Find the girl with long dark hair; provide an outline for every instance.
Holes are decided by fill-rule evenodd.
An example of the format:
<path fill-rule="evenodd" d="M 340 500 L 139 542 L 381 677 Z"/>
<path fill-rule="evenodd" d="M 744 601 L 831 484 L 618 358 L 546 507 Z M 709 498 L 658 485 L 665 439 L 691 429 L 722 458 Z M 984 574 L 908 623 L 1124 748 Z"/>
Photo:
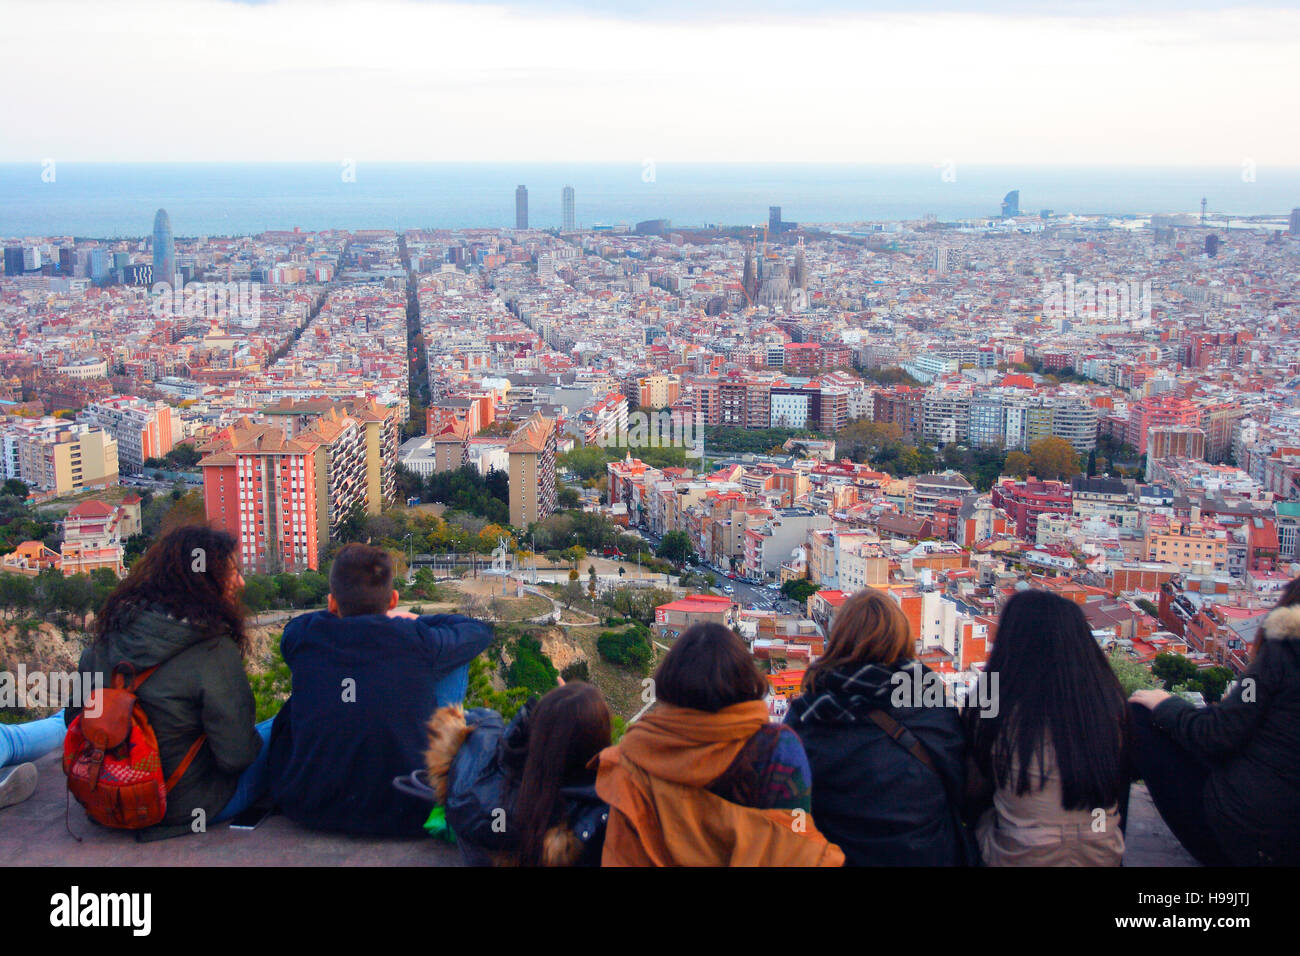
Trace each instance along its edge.
<path fill-rule="evenodd" d="M 255 703 L 242 660 L 249 646 L 240 596 L 244 582 L 238 566 L 236 540 L 227 533 L 200 524 L 171 528 L 151 545 L 108 599 L 98 618 L 97 637 L 81 656 L 79 671 L 96 675 L 108 687 L 116 673 L 130 680 L 150 671 L 135 693 L 156 735 L 164 777 L 190 756 L 191 762 L 167 795 L 167 811 L 161 823 L 145 832 L 148 840 L 190 832 L 197 818 L 208 824 L 224 821 L 252 804 L 266 789 L 265 759 L 271 721 L 254 725 Z M 80 710 L 69 708 L 63 717 L 69 724 Z"/>
<path fill-rule="evenodd" d="M 1189 852 L 1205 865 L 1300 865 L 1300 697 L 1300 577 L 1290 583 L 1257 630 L 1250 665 L 1219 703 L 1199 708 L 1181 698 L 1159 690 L 1137 691 L 1130 700 L 1135 730 L 1135 763 L 1163 819 Z"/>
<path fill-rule="evenodd" d="M 976 834 L 984 864 L 994 866 L 1035 865 L 1120 866 L 1124 848 L 1121 819 L 1130 779 L 1128 717 L 1123 691 L 1079 606 L 1042 590 L 1025 590 L 1011 597 L 1000 615 L 993 649 L 984 669 L 997 706 L 965 711 L 977 813 Z"/>
<path fill-rule="evenodd" d="M 497 712 L 480 708 L 463 713 L 458 706 L 441 707 L 430 720 L 426 765 L 429 796 L 445 807 L 447 821 L 469 865 L 599 866 L 609 807 L 595 794 L 593 758 L 611 742 L 611 714 L 598 688 L 581 681 L 560 686 L 525 706 L 507 726 Z"/>

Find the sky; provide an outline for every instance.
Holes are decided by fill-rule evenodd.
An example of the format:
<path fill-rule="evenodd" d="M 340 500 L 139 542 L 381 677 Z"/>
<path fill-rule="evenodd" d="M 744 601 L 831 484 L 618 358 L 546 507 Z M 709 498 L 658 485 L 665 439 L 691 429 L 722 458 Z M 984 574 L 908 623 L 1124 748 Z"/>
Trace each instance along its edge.
<path fill-rule="evenodd" d="M 1290 6 L 1208 0 L 962 3 L 957 0 L 842 0 L 779 3 L 772 0 L 632 0 L 596 5 L 560 0 L 468 4 L 406 0 L 342 3 L 317 0 L 5 0 L 0 31 L 0 162 L 383 161 L 789 162 L 1300 166 L 1300 10 Z"/>

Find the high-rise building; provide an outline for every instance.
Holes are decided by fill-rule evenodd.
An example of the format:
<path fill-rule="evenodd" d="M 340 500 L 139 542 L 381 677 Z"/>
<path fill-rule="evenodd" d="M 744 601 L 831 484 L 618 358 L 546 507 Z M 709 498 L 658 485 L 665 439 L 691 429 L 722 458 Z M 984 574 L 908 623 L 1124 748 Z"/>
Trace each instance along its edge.
<path fill-rule="evenodd" d="M 1292 236 L 1300 237 L 1300 207 L 1292 209 L 1289 220 L 1289 231 Z"/>
<path fill-rule="evenodd" d="M 119 461 L 128 473 L 137 473 L 141 471 L 146 460 L 163 456 L 174 448 L 171 407 L 162 401 L 151 401 L 129 396 L 114 396 L 87 405 L 77 414 L 78 421 L 98 426 L 110 434 L 117 443 Z"/>
<path fill-rule="evenodd" d="M 575 192 L 573 186 L 565 186 L 562 191 L 562 231 L 571 232 L 575 230 Z"/>
<path fill-rule="evenodd" d="M 74 494 L 90 488 L 104 488 L 118 483 L 118 446 L 110 434 L 99 428 L 61 421 L 52 426 L 41 425 L 18 432 L 19 477 L 31 487 L 44 491 L 52 491 L 59 495 Z"/>
<path fill-rule="evenodd" d="M 948 273 L 948 248 L 941 244 L 936 246 L 934 251 L 933 268 L 938 274 L 942 275 Z"/>
<path fill-rule="evenodd" d="M 345 419 L 354 422 L 357 429 L 356 462 L 347 465 L 348 470 L 355 468 L 360 476 L 356 499 L 348 498 L 345 505 L 349 509 L 355 500 L 363 500 L 367 514 L 378 515 L 385 504 L 391 503 L 396 493 L 397 427 L 394 412 L 367 398 L 347 397 L 337 400 L 322 397 L 297 400 L 286 398 L 261 410 L 265 419 L 279 424 L 288 437 L 298 437 L 314 429 L 318 434 L 315 439 L 332 445 L 339 431 L 335 423 Z M 331 513 L 331 528 L 347 515 Z M 332 487 L 337 490 L 345 484 L 331 476 Z M 331 451 L 331 462 L 338 457 Z"/>
<path fill-rule="evenodd" d="M 527 187 L 524 185 L 519 185 L 516 189 L 515 199 L 516 207 L 516 229 L 528 229 L 528 198 Z"/>
<path fill-rule="evenodd" d="M 24 271 L 24 251 L 22 246 L 9 246 L 4 248 L 4 258 L 5 274 L 11 276 L 21 275 Z"/>
<path fill-rule="evenodd" d="M 769 232 L 775 234 L 781 232 L 782 228 L 782 210 L 780 206 L 769 206 Z"/>
<path fill-rule="evenodd" d="M 239 543 L 241 567 L 261 573 L 319 568 L 320 533 L 328 530 L 330 504 L 327 448 L 318 443 L 310 431 L 298 438 L 287 438 L 277 424 L 256 425 L 244 419 L 218 434 L 199 463 L 204 475 L 204 498 L 207 518 L 213 525 L 234 535 Z"/>
<path fill-rule="evenodd" d="M 510 521 L 513 526 L 522 530 L 532 523 L 542 520 L 554 512 L 556 497 L 555 488 L 556 422 L 535 412 L 512 435 L 508 443 Z"/>
<path fill-rule="evenodd" d="M 1013 218 L 1020 215 L 1019 200 L 1019 190 L 1012 190 L 1007 193 L 1002 201 L 1001 210 L 1001 218 Z"/>
<path fill-rule="evenodd" d="M 89 277 L 97 281 L 101 280 L 108 274 L 108 262 L 104 248 L 96 247 L 89 250 L 88 265 L 87 269 Z"/>
<path fill-rule="evenodd" d="M 164 209 L 159 209 L 155 216 L 153 232 L 153 281 L 171 284 L 175 282 L 176 264 L 174 238 L 168 214 Z"/>

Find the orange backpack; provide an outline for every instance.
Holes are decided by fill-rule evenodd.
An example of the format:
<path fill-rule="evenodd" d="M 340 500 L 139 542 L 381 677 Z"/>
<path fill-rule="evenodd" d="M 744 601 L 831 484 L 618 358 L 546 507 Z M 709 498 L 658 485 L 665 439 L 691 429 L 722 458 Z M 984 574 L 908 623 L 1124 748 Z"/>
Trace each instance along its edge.
<path fill-rule="evenodd" d="M 135 692 L 155 670 L 156 666 L 140 672 L 128 685 L 122 673 L 114 671 L 111 687 L 96 689 L 87 697 L 84 708 L 69 725 L 64 744 L 63 766 L 69 792 L 85 809 L 89 817 L 104 826 L 123 829 L 142 829 L 159 823 L 166 813 L 166 795 L 182 777 L 207 737 L 201 734 L 169 777 L 164 780 L 157 740 Z"/>

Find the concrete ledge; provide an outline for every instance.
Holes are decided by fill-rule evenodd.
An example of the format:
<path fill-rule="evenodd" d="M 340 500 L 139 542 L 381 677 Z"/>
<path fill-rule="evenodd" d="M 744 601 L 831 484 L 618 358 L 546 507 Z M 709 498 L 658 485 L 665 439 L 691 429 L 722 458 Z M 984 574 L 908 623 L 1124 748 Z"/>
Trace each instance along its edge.
<path fill-rule="evenodd" d="M 427 837 L 402 838 L 360 837 L 323 833 L 302 828 L 280 815 L 271 816 L 254 831 L 231 830 L 228 824 L 215 825 L 207 832 L 147 843 L 136 842 L 133 834 L 109 830 L 92 823 L 74 800 L 69 815 L 72 831 L 83 838 L 79 844 L 65 827 L 66 790 L 58 751 L 36 761 L 39 777 L 37 792 L 26 802 L 0 811 L 0 857 L 8 866 L 162 866 L 185 865 L 222 866 L 461 866 L 460 852 L 455 846 Z"/>
<path fill-rule="evenodd" d="M 237 831 L 222 823 L 208 832 L 148 843 L 138 843 L 132 834 L 108 830 L 91 823 L 74 800 L 69 814 L 72 830 L 83 839 L 80 844 L 66 831 L 64 820 L 66 791 L 58 752 L 37 760 L 39 778 L 37 791 L 29 801 L 0 811 L 0 859 L 8 866 L 391 866 L 462 866 L 459 849 L 431 838 L 392 838 L 351 836 L 323 833 L 302 828 L 280 815 L 272 816 L 253 831 Z M 1135 784 L 1131 792 L 1125 867 L 1193 867 L 1198 865 L 1177 841 L 1160 818 L 1144 785 Z"/>

